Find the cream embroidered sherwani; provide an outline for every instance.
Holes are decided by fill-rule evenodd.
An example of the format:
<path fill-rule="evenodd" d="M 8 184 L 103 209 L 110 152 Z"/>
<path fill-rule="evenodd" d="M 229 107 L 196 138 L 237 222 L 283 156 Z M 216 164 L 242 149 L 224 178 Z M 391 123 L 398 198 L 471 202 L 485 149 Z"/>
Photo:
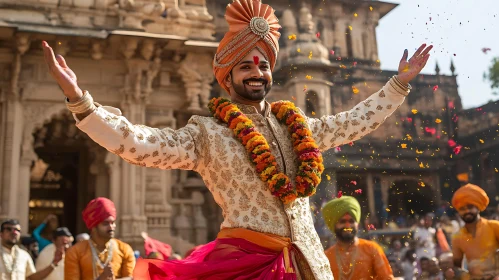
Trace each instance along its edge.
<path fill-rule="evenodd" d="M 94 141 L 132 164 L 163 169 L 178 169 L 193 170 L 199 173 L 218 204 L 222 208 L 224 217 L 221 228 L 242 228 L 289 237 L 305 257 L 315 278 L 319 280 L 333 279 L 329 263 L 314 227 L 308 198 L 301 198 L 286 206 L 268 190 L 267 185 L 259 179 L 244 147 L 234 136 L 226 124 L 209 117 L 193 116 L 186 126 L 177 130 L 152 128 L 141 125 L 132 124 L 115 108 L 101 106 L 77 124 L 78 128 L 89 135 Z M 408 92 L 397 86 L 390 80 L 382 89 L 349 111 L 317 119 L 308 117 L 308 124 L 321 151 L 325 151 L 336 146 L 355 141 L 375 129 L 400 106 Z M 263 115 L 257 113 L 256 109 L 251 106 L 237 105 L 253 121 L 259 131 L 265 136 L 277 161 L 279 169 L 284 171 L 290 178 L 294 178 L 297 170 L 296 158 L 290 136 L 285 126 L 280 124 L 268 106 Z"/>

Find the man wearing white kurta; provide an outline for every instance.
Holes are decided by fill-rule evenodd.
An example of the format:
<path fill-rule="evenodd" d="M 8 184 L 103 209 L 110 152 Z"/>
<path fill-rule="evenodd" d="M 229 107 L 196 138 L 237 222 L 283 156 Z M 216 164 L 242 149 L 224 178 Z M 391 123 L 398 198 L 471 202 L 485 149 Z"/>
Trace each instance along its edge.
<path fill-rule="evenodd" d="M 241 228 L 257 232 L 289 238 L 297 255 L 292 257 L 298 279 L 333 279 L 329 265 L 313 223 L 308 197 L 300 197 L 287 205 L 274 195 L 260 178 L 243 145 L 235 137 L 227 125 L 211 117 L 193 116 L 185 127 L 176 130 L 168 128 L 160 129 L 130 123 L 117 108 L 95 105 L 89 93 L 80 89 L 76 82 L 76 76 L 61 56 L 56 57 L 48 43 L 43 42 L 44 53 L 50 72 L 62 89 L 67 98 L 68 106 L 75 116 L 78 128 L 89 135 L 95 142 L 132 164 L 163 169 L 180 169 L 196 171 L 201 175 L 206 185 L 223 211 L 224 219 L 221 229 Z M 259 23 L 254 29 L 246 28 L 242 31 L 253 42 L 265 42 L 238 55 L 238 49 L 225 49 L 241 44 L 236 40 L 222 41 L 215 62 L 215 76 L 231 96 L 232 102 L 254 123 L 257 130 L 265 137 L 276 160 L 278 169 L 290 178 L 295 178 L 297 171 L 297 158 L 293 150 L 293 142 L 286 126 L 281 124 L 270 110 L 270 105 L 265 99 L 272 83 L 271 71 L 275 64 L 275 47 L 277 27 L 266 28 L 262 18 L 274 13 L 266 7 L 258 10 L 270 12 L 260 17 L 254 17 L 246 24 Z M 349 111 L 320 118 L 306 118 L 307 124 L 320 151 L 323 152 L 331 148 L 357 140 L 375 129 L 401 105 L 410 90 L 408 82 L 417 76 L 428 60 L 430 48 L 422 45 L 410 60 L 406 49 L 401 61 L 398 75 L 388 81 L 385 86 Z M 258 0 L 238 0 L 228 6 L 228 11 L 235 5 L 242 9 L 259 5 Z M 255 28 L 269 33 L 253 35 Z M 273 47 L 266 52 L 263 48 L 267 43 Z M 227 71 L 217 71 L 224 67 L 232 67 Z M 252 1 L 251 5 L 241 4 Z"/>

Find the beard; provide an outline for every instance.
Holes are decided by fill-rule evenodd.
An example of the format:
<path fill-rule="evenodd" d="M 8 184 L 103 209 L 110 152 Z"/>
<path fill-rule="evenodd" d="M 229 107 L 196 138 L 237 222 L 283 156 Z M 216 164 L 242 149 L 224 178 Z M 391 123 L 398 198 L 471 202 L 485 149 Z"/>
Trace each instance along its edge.
<path fill-rule="evenodd" d="M 256 79 L 252 78 L 254 79 L 250 79 L 242 80 L 244 81 L 240 84 L 233 83 L 232 85 L 234 90 L 237 94 L 245 99 L 252 101 L 259 101 L 263 100 L 270 91 L 272 87 L 272 84 L 267 80 L 262 78 L 260 79 Z M 262 82 L 263 84 L 263 88 L 261 89 L 256 90 L 249 88 L 248 82 Z"/>
<path fill-rule="evenodd" d="M 344 230 L 347 228 L 342 228 L 340 229 L 336 229 L 335 232 L 336 237 L 341 241 L 347 243 L 352 243 L 355 238 L 357 234 L 357 229 L 353 228 L 350 228 L 353 230 Z"/>
<path fill-rule="evenodd" d="M 469 213 L 466 214 L 462 216 L 461 217 L 464 222 L 468 224 L 471 223 L 475 222 L 478 216 L 477 214 Z"/>

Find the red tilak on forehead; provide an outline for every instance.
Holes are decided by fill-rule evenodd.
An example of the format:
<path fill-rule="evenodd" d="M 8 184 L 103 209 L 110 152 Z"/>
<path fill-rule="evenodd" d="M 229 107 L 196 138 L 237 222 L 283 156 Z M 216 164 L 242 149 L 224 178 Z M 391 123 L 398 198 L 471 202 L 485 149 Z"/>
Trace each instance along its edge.
<path fill-rule="evenodd" d="M 257 65 L 259 64 L 259 57 L 257 56 L 253 56 L 253 60 L 256 66 Z"/>

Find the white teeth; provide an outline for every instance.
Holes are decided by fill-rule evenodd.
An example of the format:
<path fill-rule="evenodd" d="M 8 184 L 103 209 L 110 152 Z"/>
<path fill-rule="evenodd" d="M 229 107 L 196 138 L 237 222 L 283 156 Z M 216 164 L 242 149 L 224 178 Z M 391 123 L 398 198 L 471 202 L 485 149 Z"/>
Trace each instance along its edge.
<path fill-rule="evenodd" d="M 249 82 L 248 84 L 251 86 L 261 86 L 264 84 L 260 82 Z"/>

